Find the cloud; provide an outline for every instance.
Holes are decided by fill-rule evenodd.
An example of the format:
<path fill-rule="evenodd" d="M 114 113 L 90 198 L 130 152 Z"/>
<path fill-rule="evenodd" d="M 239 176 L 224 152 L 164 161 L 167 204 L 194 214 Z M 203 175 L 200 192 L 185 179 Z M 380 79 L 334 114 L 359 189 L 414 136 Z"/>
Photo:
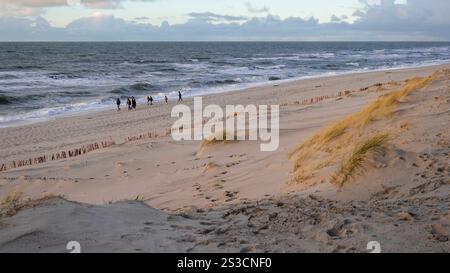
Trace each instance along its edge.
<path fill-rule="evenodd" d="M 285 41 L 335 40 L 339 41 L 352 40 L 356 41 L 417 40 L 450 40 L 450 17 L 447 13 L 450 9 L 450 1 L 444 0 L 425 1 L 415 0 L 408 0 L 405 4 L 400 4 L 393 0 L 381 0 L 377 5 L 373 2 L 362 1 L 364 7 L 354 13 L 356 20 L 352 23 L 347 22 L 345 16 L 334 15 L 329 23 L 320 23 L 316 17 L 304 18 L 296 17 L 282 18 L 272 15 L 249 17 L 244 16 L 220 14 L 209 12 L 195 12 L 188 14 L 190 19 L 184 24 L 171 24 L 165 21 L 159 26 L 153 25 L 144 20 L 128 21 L 108 14 L 96 13 L 91 16 L 80 18 L 72 22 L 64 28 L 55 28 L 48 24 L 43 17 L 38 16 L 34 19 L 17 17 L 0 17 L 0 40 L 25 40 L 29 41 L 42 40 L 80 41 L 102 40 L 106 41 L 117 40 L 163 41 L 184 40 L 194 41 L 215 40 L 227 41 L 232 40 L 268 40 Z M 51 5 L 51 0 L 46 2 Z"/>
<path fill-rule="evenodd" d="M 450 9 L 450 1 L 446 0 L 433 0 L 429 1 L 417 0 L 409 0 L 404 4 L 396 4 L 396 0 L 381 0 L 379 4 L 371 4 L 365 0 L 360 0 L 360 2 L 364 4 L 364 8 L 355 12 L 354 16 L 358 17 L 357 23 L 360 24 L 375 27 L 380 26 L 391 25 L 400 28 L 405 28 L 407 29 L 413 27 L 417 29 L 424 27 L 446 25 L 450 25 L 450 16 L 448 16 Z"/>
<path fill-rule="evenodd" d="M 244 16 L 240 16 L 222 15 L 210 12 L 195 12 L 187 14 L 191 20 L 195 21 L 210 22 L 224 22 L 222 21 L 229 22 L 244 21 L 248 19 L 248 18 Z"/>
<path fill-rule="evenodd" d="M 118 9 L 123 8 L 123 7 L 122 3 L 127 1 L 130 2 L 153 2 L 157 0 L 79 0 L 82 5 L 88 8 L 95 9 Z"/>
<path fill-rule="evenodd" d="M 245 5 L 247 8 L 248 12 L 253 13 L 268 13 L 270 12 L 270 8 L 266 6 L 265 6 L 258 8 L 253 6 L 250 2 L 246 2 Z"/>
<path fill-rule="evenodd" d="M 122 0 L 81 0 L 80 3 L 86 7 L 88 8 L 97 9 L 115 9 L 122 8 Z"/>
<path fill-rule="evenodd" d="M 33 8 L 40 7 L 50 7 L 67 5 L 67 0 L 13 0 L 15 1 L 7 0 L 0 0 L 0 4 L 7 4 L 20 6 L 25 7 L 35 7 Z"/>
<path fill-rule="evenodd" d="M 145 21 L 150 19 L 150 18 L 146 16 L 143 16 L 139 17 L 135 17 L 134 20 L 139 21 Z"/>
<path fill-rule="evenodd" d="M 330 21 L 333 22 L 340 22 L 343 20 L 341 18 L 335 15 L 332 15 Z"/>
<path fill-rule="evenodd" d="M 330 22 L 335 23 L 342 22 L 348 19 L 348 16 L 346 15 L 336 16 L 338 15 L 333 14 L 330 19 Z"/>
<path fill-rule="evenodd" d="M 123 2 L 154 2 L 158 0 L 77 0 L 81 3 L 80 4 L 88 8 L 95 9 L 118 9 L 123 8 Z"/>
<path fill-rule="evenodd" d="M 366 0 L 359 0 L 364 6 L 364 8 L 356 11 L 353 15 L 357 18 L 352 27 L 357 30 L 373 33 L 379 35 L 385 34 L 394 36 L 396 35 L 416 37 L 416 39 L 431 39 L 450 40 L 450 33 L 446 30 L 450 28 L 450 16 L 448 16 L 450 9 L 450 1 L 446 0 L 431 0 L 427 1 L 419 0 L 409 0 L 404 3 L 398 3 L 394 0 L 382 0 L 377 4 L 371 4 Z"/>
<path fill-rule="evenodd" d="M 63 6 L 67 6 L 78 3 L 87 8 L 96 9 L 118 9 L 123 7 L 122 3 L 127 1 L 140 2 L 153 2 L 158 0 L 0 0 L 0 16 L 29 16 L 38 15 L 43 13 L 45 8 L 59 7 Z"/>
<path fill-rule="evenodd" d="M 216 23 L 221 20 L 234 21 L 244 18 L 237 16 L 218 15 L 213 13 L 201 14 L 192 14 L 194 19 L 182 24 L 171 25 L 165 21 L 161 26 L 127 21 L 108 14 L 96 13 L 91 16 L 78 19 L 72 22 L 64 28 L 54 28 L 47 23 L 45 29 L 37 29 L 36 24 L 37 20 L 17 18 L 0 18 L 0 26 L 15 26 L 11 32 L 11 28 L 0 28 L 0 40 L 29 40 L 33 41 L 40 40 L 86 41 L 97 40 L 105 41 L 120 40 L 141 40 L 150 41 L 191 40 L 195 41 L 206 40 L 267 40 L 270 36 L 278 40 L 283 39 L 287 40 L 294 39 L 305 33 L 313 32 L 319 25 L 319 21 L 312 17 L 308 19 L 294 18 L 280 19 L 279 17 L 270 15 L 266 17 L 249 19 L 243 23 Z M 46 20 L 39 16 L 39 20 Z"/>
<path fill-rule="evenodd" d="M 0 16 L 35 16 L 41 14 L 44 10 L 44 8 L 62 6 L 68 5 L 66 0 L 13 0 L 15 1 L 7 0 L 0 0 Z"/>

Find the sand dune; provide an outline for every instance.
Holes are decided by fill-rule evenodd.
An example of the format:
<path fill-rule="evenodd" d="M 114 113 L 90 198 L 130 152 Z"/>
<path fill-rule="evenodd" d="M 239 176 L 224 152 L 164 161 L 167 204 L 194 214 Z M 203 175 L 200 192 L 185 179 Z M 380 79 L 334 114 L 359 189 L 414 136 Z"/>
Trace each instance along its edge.
<path fill-rule="evenodd" d="M 80 240 L 86 251 L 153 252 L 241 251 L 246 252 L 365 252 L 368 241 L 379 241 L 387 252 L 449 252 L 449 207 L 450 171 L 449 162 L 450 80 L 449 65 L 414 69 L 387 71 L 314 79 L 204 97 L 204 104 L 281 104 L 279 151 L 261 154 L 258 142 L 222 142 L 202 148 L 202 142 L 174 142 L 166 130 L 173 122 L 170 118 L 171 105 L 159 105 L 152 108 L 143 107 L 137 111 L 118 113 L 111 111 L 66 118 L 28 126 L 0 129 L 1 163 L 53 154 L 109 139 L 113 145 L 71 157 L 0 171 L 0 198 L 20 192 L 22 201 L 50 196 L 62 196 L 69 202 L 58 198 L 22 209 L 14 216 L 2 218 L 0 223 L 0 251 L 36 251 L 65 252 L 65 241 Z M 369 141 L 380 135 L 387 135 L 386 139 L 376 145 L 381 149 L 360 149 Z M 350 168 L 356 161 L 359 168 Z"/>

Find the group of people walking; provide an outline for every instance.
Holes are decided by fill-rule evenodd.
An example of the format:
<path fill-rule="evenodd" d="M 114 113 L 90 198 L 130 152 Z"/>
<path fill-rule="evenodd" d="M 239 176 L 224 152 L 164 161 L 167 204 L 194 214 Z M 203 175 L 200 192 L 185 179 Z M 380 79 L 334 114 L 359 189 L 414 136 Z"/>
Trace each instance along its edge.
<path fill-rule="evenodd" d="M 137 102 L 134 96 L 130 97 L 127 98 L 126 106 L 127 105 L 129 111 L 134 110 L 136 110 L 137 106 Z M 153 105 L 154 100 L 152 96 L 147 96 L 147 105 Z M 122 102 L 121 102 L 120 98 L 117 98 L 116 101 L 117 111 L 120 111 Z M 178 102 L 182 102 L 183 101 L 181 91 L 178 91 L 179 98 Z M 166 95 L 164 99 L 166 104 L 170 103 L 169 102 L 169 100 L 167 96 Z"/>

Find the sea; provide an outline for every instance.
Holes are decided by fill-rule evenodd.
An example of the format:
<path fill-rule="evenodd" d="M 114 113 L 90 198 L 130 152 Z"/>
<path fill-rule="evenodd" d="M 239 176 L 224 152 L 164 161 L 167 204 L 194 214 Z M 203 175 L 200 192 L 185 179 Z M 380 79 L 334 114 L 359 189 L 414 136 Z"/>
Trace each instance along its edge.
<path fill-rule="evenodd" d="M 90 111 L 114 109 L 116 99 L 121 98 L 123 102 L 128 96 L 135 96 L 138 100 L 138 106 L 144 104 L 145 98 L 150 95 L 154 97 L 157 103 L 166 95 L 171 99 L 176 98 L 180 89 L 184 97 L 189 97 L 244 89 L 250 87 L 286 81 L 350 73 L 425 66 L 450 63 L 450 42 L 444 42 L 78 42 L 40 42 L 12 43 L 0 43 L 0 128 L 48 120 L 56 117 Z"/>

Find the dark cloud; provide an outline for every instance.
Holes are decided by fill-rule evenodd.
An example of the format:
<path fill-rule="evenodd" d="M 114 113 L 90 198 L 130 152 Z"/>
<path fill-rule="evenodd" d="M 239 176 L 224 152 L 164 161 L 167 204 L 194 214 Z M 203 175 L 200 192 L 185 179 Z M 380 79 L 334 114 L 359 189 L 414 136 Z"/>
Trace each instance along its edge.
<path fill-rule="evenodd" d="M 332 15 L 330 19 L 331 22 L 340 22 L 343 20 L 341 18 L 335 15 Z"/>
<path fill-rule="evenodd" d="M 450 32 L 446 30 L 450 29 L 450 18 L 448 15 L 450 11 L 450 1 L 446 0 L 431 0 L 427 1 L 419 0 L 409 0 L 404 4 L 396 4 L 396 0 L 381 0 L 380 4 L 371 4 L 365 0 L 359 0 L 365 7 L 352 14 L 358 18 L 352 25 L 352 28 L 359 31 L 370 32 L 379 36 L 383 34 L 394 38 L 397 34 L 401 37 L 407 37 L 420 40 L 426 39 L 435 40 L 450 40 Z"/>

